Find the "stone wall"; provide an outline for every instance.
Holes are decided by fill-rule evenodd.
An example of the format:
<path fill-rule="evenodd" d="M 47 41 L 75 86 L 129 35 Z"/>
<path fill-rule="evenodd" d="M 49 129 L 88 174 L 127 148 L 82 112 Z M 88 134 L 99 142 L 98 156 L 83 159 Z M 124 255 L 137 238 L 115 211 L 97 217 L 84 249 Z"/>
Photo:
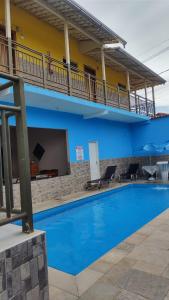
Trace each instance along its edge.
<path fill-rule="evenodd" d="M 25 241 L 24 242 L 0 252 L 0 300 L 49 300 L 48 282 L 47 261 L 46 254 L 46 250 L 45 235 L 42 233 L 37 236 Z"/>
<path fill-rule="evenodd" d="M 32 195 L 33 203 L 38 203 L 52 200 L 56 200 L 66 195 L 84 190 L 84 185 L 90 178 L 90 169 L 89 162 L 86 161 L 81 163 L 75 163 L 71 164 L 71 174 L 69 175 L 47 179 L 32 181 L 31 186 L 32 184 Z M 131 157 L 127 158 L 113 159 L 101 160 L 100 165 L 101 175 L 103 175 L 107 166 L 110 165 L 117 165 L 116 178 L 120 174 L 126 171 L 130 163 L 138 162 L 140 166 L 150 163 L 149 157 Z M 14 193 L 15 203 L 19 203 L 19 185 L 14 183 Z M 169 160 L 169 156 L 160 156 L 156 157 L 152 157 L 152 163 L 156 163 L 156 161 L 163 160 Z"/>

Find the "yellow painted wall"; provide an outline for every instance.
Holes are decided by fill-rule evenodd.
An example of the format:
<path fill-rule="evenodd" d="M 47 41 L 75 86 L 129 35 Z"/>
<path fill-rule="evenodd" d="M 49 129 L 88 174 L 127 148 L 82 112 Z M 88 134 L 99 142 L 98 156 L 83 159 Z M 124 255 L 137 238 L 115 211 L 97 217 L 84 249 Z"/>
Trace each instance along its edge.
<path fill-rule="evenodd" d="M 13 5 L 11 10 L 12 20 L 12 28 L 17 32 L 16 36 L 17 42 L 33 49 L 48 54 L 46 53 L 50 52 L 51 57 L 62 61 L 64 54 L 64 37 L 63 32 L 57 30 L 53 27 L 29 14 L 25 11 Z M 78 41 L 70 37 L 70 52 L 71 60 L 77 62 L 80 70 L 83 71 L 84 65 L 87 65 L 96 70 L 97 78 L 102 79 L 101 72 L 102 68 L 100 63 L 88 56 L 81 53 L 78 48 Z M 116 83 L 126 84 L 126 76 L 124 72 L 114 72 L 111 68 L 107 67 L 106 71 L 107 77 L 107 81 L 111 84 L 118 84 Z M 0 23 L 4 25 L 4 0 L 0 0 Z"/>

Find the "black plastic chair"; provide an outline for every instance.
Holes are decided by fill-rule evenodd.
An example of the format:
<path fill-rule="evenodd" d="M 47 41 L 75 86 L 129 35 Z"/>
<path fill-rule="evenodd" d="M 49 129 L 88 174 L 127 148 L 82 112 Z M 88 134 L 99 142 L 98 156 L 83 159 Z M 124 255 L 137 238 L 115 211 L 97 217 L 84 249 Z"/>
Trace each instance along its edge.
<path fill-rule="evenodd" d="M 128 180 L 132 180 L 137 179 L 137 176 L 139 168 L 139 163 L 131 163 L 128 168 L 128 171 L 125 173 L 120 174 L 119 179 L 120 180 L 124 179 Z"/>
<path fill-rule="evenodd" d="M 101 177 L 101 178 L 94 180 L 88 181 L 85 186 L 85 189 L 88 190 L 92 188 L 97 188 L 99 189 L 105 185 L 109 184 L 115 177 L 115 174 L 117 166 L 108 166 L 106 169 L 104 176 Z"/>

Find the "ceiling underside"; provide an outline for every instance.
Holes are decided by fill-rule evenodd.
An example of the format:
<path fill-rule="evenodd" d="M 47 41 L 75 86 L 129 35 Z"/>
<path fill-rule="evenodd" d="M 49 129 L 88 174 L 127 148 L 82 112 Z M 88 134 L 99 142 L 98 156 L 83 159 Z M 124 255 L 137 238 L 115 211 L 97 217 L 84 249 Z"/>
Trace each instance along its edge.
<path fill-rule="evenodd" d="M 124 46 L 126 43 L 123 39 L 89 13 L 72 0 L 10 0 L 13 4 L 27 11 L 38 18 L 57 28 L 58 29 L 63 31 L 65 19 L 68 22 L 70 35 L 81 41 L 97 40 L 101 45 L 107 43 L 116 43 L 121 42 Z M 113 70 L 126 72 L 128 70 L 130 74 L 130 82 L 132 90 L 144 88 L 146 80 L 147 87 L 154 85 L 154 86 L 164 84 L 165 80 L 148 68 L 143 64 L 130 55 L 124 50 L 118 47 L 119 48 L 105 48 L 105 57 L 106 65 L 110 66 Z M 99 44 L 95 43 L 95 48 L 86 53 L 100 62 L 101 57 Z"/>
<path fill-rule="evenodd" d="M 117 48 L 106 48 L 104 49 L 105 55 L 105 61 L 107 66 L 109 66 L 114 70 L 118 72 L 123 71 L 129 71 L 131 88 L 134 90 L 135 89 L 140 89 L 145 87 L 145 81 L 147 87 L 154 85 L 154 86 L 162 84 L 165 84 L 165 80 L 146 66 L 132 56 L 120 47 L 115 47 Z M 100 60 L 100 49 L 94 49 L 87 53 L 89 55 L 98 60 Z"/>
<path fill-rule="evenodd" d="M 120 42 L 125 45 L 126 41 L 124 40 L 114 32 L 96 18 L 72 0 L 12 0 L 12 3 L 26 10 L 38 18 L 46 22 L 60 30 L 63 30 L 64 26 L 65 19 L 69 24 L 69 30 L 72 36 L 74 36 L 76 39 L 84 41 L 89 39 L 83 32 L 84 31 L 95 38 L 101 43 L 115 43 Z M 82 31 L 78 30 L 79 29 L 83 30 Z"/>

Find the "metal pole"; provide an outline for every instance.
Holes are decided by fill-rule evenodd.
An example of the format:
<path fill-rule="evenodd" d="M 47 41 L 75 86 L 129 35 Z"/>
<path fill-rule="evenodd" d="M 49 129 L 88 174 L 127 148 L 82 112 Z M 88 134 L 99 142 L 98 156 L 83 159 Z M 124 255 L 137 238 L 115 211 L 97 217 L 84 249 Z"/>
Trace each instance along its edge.
<path fill-rule="evenodd" d="M 127 90 L 128 94 L 129 108 L 129 112 L 131 107 L 130 102 L 130 75 L 128 71 L 127 71 L 126 75 L 127 73 Z"/>
<path fill-rule="evenodd" d="M 147 95 L 147 85 L 145 80 L 145 93 L 146 107 L 146 113 L 148 116 L 148 108 Z"/>
<path fill-rule="evenodd" d="M 156 111 L 155 100 L 155 93 L 154 86 L 152 86 L 152 93 L 153 105 L 154 113 L 154 117 L 156 115 Z"/>
<path fill-rule="evenodd" d="M 8 156 L 8 148 L 7 125 L 7 121 L 4 110 L 1 114 L 2 122 L 2 146 L 3 152 L 4 170 L 4 178 L 5 186 L 6 204 L 7 214 L 7 218 L 10 218 L 11 214 L 11 189 L 10 185 L 11 183 L 10 178 L 10 174 Z"/>
<path fill-rule="evenodd" d="M 105 104 L 106 106 L 107 96 L 107 92 L 106 77 L 106 72 L 105 61 L 104 48 L 104 44 L 101 48 L 101 56 L 102 72 L 103 88 L 104 94 L 104 98 Z"/>
<path fill-rule="evenodd" d="M 6 37 L 8 41 L 8 59 L 9 67 L 9 71 L 12 76 L 13 73 L 13 65 L 12 48 L 11 31 L 11 15 L 10 8 L 11 10 L 10 5 L 10 0 L 5 0 L 5 23 Z"/>
<path fill-rule="evenodd" d="M 135 107 L 136 113 L 138 113 L 137 104 L 137 95 L 136 91 L 134 92 L 135 98 Z"/>
<path fill-rule="evenodd" d="M 87 74 L 88 78 L 88 82 L 89 92 L 89 99 L 90 101 L 92 97 L 91 86 L 91 75 L 89 74 Z"/>
<path fill-rule="evenodd" d="M 46 79 L 47 77 L 46 74 L 47 76 L 46 71 L 45 57 L 45 56 L 46 55 L 42 54 L 42 62 L 43 76 L 43 87 L 46 88 Z"/>
<path fill-rule="evenodd" d="M 13 192 L 12 177 L 12 164 L 11 149 L 10 132 L 10 126 L 9 126 L 7 114 L 5 114 L 6 120 L 6 126 L 7 124 L 6 128 L 7 144 L 8 161 L 8 165 L 9 165 L 8 169 L 9 174 L 9 178 L 10 186 L 9 184 L 10 190 L 10 200 L 11 208 L 14 208 Z"/>
<path fill-rule="evenodd" d="M 24 84 L 22 80 L 20 79 L 19 81 L 14 83 L 14 101 L 16 106 L 20 106 L 21 108 L 21 113 L 17 113 L 16 118 L 16 126 L 17 144 L 17 148 L 19 160 L 18 162 L 20 181 L 21 208 L 22 213 L 26 212 L 27 213 L 27 217 L 22 221 L 22 227 L 24 232 L 32 232 L 33 230 L 32 206 L 31 190 L 30 177 L 30 164 L 28 142 L 28 136 L 26 124 L 26 114 L 25 103 L 24 88 Z"/>
<path fill-rule="evenodd" d="M 68 25 L 65 21 L 64 26 L 64 30 L 65 46 L 65 55 L 67 67 L 67 71 L 68 85 L 68 94 L 71 95 L 71 71 L 70 58 L 70 54 L 69 39 L 69 34 Z"/>
<path fill-rule="evenodd" d="M 1 153 L 2 149 L 1 151 L 2 147 L 1 134 L 0 132 L 0 207 L 3 207 L 4 203 L 3 202 L 3 179 L 2 164 L 2 151 Z"/>

